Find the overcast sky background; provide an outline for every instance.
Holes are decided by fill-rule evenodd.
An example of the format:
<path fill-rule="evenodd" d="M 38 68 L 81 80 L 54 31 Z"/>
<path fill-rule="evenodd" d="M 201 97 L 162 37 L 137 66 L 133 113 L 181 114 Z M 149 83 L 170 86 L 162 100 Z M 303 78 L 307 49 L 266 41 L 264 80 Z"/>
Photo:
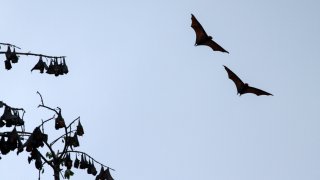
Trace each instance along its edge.
<path fill-rule="evenodd" d="M 71 1 L 19 1 L 1 1 L 1 15 L 0 42 L 11 43 L 21 47 L 22 51 L 57 56 L 65 55 L 70 73 L 64 76 L 56 77 L 29 71 L 38 61 L 37 57 L 21 57 L 18 64 L 13 64 L 12 70 L 6 71 L 3 64 L 0 70 L 1 94 L 0 99 L 12 106 L 25 108 L 26 129 L 30 131 L 43 120 L 50 118 L 53 114 L 47 110 L 37 108 L 40 101 L 37 91 L 42 93 L 45 104 L 52 107 L 60 107 L 67 123 L 80 116 L 86 134 L 80 138 L 80 150 L 85 151 L 99 161 L 115 169 L 112 175 L 116 180 L 192 180 L 196 179 L 209 180 L 316 180 L 320 179 L 320 108 L 319 83 L 320 55 L 319 47 L 320 37 L 320 2 L 315 0 L 295 1 L 286 0 L 252 1 L 225 0 L 145 1 Z M 17 156 L 14 151 L 0 160 L 1 179 L 38 179 L 38 171 L 27 160 L 28 153 L 24 152 Z M 195 34 L 191 26 L 191 13 L 193 13 L 209 35 L 231 54 L 213 52 L 210 48 L 202 46 L 194 47 Z M 235 85 L 228 77 L 223 65 L 227 66 L 246 82 L 273 94 L 274 96 L 237 95 Z M 75 174 L 72 179 L 83 180 L 95 178 L 82 170 L 74 170 Z M 53 123 L 45 126 L 46 133 L 55 135 L 51 140 L 58 136 Z M 51 170 L 47 165 L 41 179 L 53 179 Z"/>

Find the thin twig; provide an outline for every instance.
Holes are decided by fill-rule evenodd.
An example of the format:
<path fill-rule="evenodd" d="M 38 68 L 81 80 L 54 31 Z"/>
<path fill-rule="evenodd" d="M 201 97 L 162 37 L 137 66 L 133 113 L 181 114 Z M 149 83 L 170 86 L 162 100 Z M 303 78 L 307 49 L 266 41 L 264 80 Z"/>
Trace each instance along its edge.
<path fill-rule="evenodd" d="M 39 169 L 38 180 L 40 180 L 41 173 L 41 169 L 40 171 Z"/>
<path fill-rule="evenodd" d="M 78 117 L 71 122 L 67 127 L 68 129 L 76 120 L 80 120 L 80 116 Z"/>
<path fill-rule="evenodd" d="M 65 177 L 60 170 L 60 174 L 65 180 Z"/>
<path fill-rule="evenodd" d="M 42 105 L 44 105 L 43 99 L 42 96 L 38 90 L 37 93 L 38 95 L 39 93 L 39 97 L 40 95 Z"/>
<path fill-rule="evenodd" d="M 18 49 L 22 49 L 12 44 L 6 43 L 0 43 L 0 45 L 4 45 L 13 47 Z"/>
<path fill-rule="evenodd" d="M 65 136 L 65 134 L 62 135 L 50 143 L 50 147 L 51 146 L 57 142 L 57 141 Z M 73 131 L 69 131 L 68 134 L 71 134 L 72 132 L 76 132 L 76 130 L 71 130 Z"/>
<path fill-rule="evenodd" d="M 51 161 L 48 161 L 40 152 L 38 153 L 45 162 L 46 163 L 53 168 L 55 167 L 49 162 Z"/>
<path fill-rule="evenodd" d="M 38 109 L 40 107 L 46 108 L 50 110 L 56 112 L 54 113 L 58 114 L 58 111 L 54 109 L 47 106 L 42 105 L 38 105 Z"/>
<path fill-rule="evenodd" d="M 48 119 L 44 121 L 42 119 L 42 123 L 43 124 L 39 125 L 43 127 L 44 123 L 45 123 L 54 119 L 55 117 L 55 115 L 53 115 L 53 117 Z M 43 131 L 44 133 L 44 128 Z"/>

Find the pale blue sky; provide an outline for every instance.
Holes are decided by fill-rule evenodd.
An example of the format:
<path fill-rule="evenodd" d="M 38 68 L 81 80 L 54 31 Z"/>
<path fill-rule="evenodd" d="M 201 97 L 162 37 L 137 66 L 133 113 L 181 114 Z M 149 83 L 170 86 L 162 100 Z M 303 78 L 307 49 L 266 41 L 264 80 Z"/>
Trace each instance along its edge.
<path fill-rule="evenodd" d="M 22 51 L 52 55 L 66 55 L 70 73 L 58 78 L 29 71 L 39 59 L 34 57 L 21 57 L 20 62 L 14 65 L 11 71 L 0 68 L 1 100 L 13 106 L 25 108 L 27 112 L 25 116 L 26 128 L 30 131 L 44 119 L 52 117 L 51 113 L 43 109 L 37 109 L 40 100 L 35 91 L 41 91 L 46 105 L 62 108 L 67 123 L 80 116 L 86 133 L 80 140 L 79 150 L 85 151 L 100 161 L 117 170 L 111 174 L 118 180 L 192 180 L 196 179 L 209 180 L 320 180 L 320 125 L 319 112 L 320 102 L 318 77 L 320 65 L 319 43 L 320 39 L 320 2 L 313 0 L 299 1 L 279 0 L 259 1 L 217 0 L 155 1 L 39 1 L 12 1 L 1 2 L 1 15 L 0 42 L 6 42 L 22 47 Z M 11 154 L 0 159 L 1 179 L 37 179 L 38 171 L 27 162 L 28 153 Z M 192 12 L 210 35 L 231 54 L 214 52 L 208 47 L 194 47 L 195 35 L 190 25 Z M 250 95 L 237 96 L 235 85 L 228 78 L 223 66 L 227 66 L 246 82 L 275 95 L 271 97 Z M 74 180 L 94 179 L 84 171 L 75 170 Z M 43 179 L 52 179 L 52 169 L 46 167 Z M 56 131 L 48 126 L 45 132 L 57 135 Z"/>

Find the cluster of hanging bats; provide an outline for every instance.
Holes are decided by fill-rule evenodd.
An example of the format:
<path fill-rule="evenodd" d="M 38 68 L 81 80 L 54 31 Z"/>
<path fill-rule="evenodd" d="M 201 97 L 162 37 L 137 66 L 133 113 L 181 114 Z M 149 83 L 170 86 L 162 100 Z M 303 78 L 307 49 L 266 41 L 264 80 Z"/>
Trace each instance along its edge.
<path fill-rule="evenodd" d="M 69 71 L 65 61 L 65 57 L 55 57 L 51 58 L 49 66 L 48 66 L 46 62 L 43 61 L 42 56 L 43 55 L 38 55 L 40 56 L 39 60 L 35 66 L 31 69 L 31 73 L 33 70 L 37 70 L 41 71 L 39 72 L 43 74 L 45 69 L 47 74 L 51 74 L 57 76 L 67 74 Z M 6 60 L 4 61 L 5 65 L 5 69 L 9 70 L 12 68 L 12 64 L 10 63 L 18 63 L 19 57 L 16 52 L 14 47 L 13 51 L 12 52 L 9 44 L 5 53 Z M 21 53 L 27 55 L 31 55 L 31 53 Z"/>
<path fill-rule="evenodd" d="M 2 155 L 6 155 L 11 151 L 17 150 L 17 155 L 25 150 L 25 151 L 30 153 L 28 160 L 29 164 L 34 160 L 35 167 L 40 171 L 43 167 L 43 162 L 41 158 L 41 154 L 38 150 L 39 147 L 43 147 L 44 143 L 48 143 L 48 135 L 42 132 L 39 125 L 36 127 L 30 135 L 28 139 L 23 144 L 22 139 L 23 139 L 19 134 L 24 134 L 24 126 L 23 115 L 20 118 L 19 111 L 23 111 L 24 115 L 24 111 L 25 110 L 11 107 L 0 101 L 0 108 L 4 107 L 4 111 L 0 119 L 0 127 L 7 126 L 5 127 L 10 127 L 14 126 L 12 131 L 1 134 L 0 143 L 0 151 Z M 82 169 L 87 171 L 87 173 L 96 176 L 96 180 L 113 180 L 108 167 L 105 169 L 102 165 L 99 174 L 94 164 L 93 160 L 89 156 L 89 161 L 86 155 L 82 153 L 80 159 L 78 159 L 77 154 L 74 162 L 71 158 L 70 153 L 66 153 L 65 157 L 61 159 L 63 161 L 63 165 L 69 170 L 73 167 L 78 169 Z M 72 149 L 73 151 L 73 147 L 78 147 L 79 145 L 78 136 L 84 136 L 84 129 L 79 119 L 74 135 L 75 136 L 66 136 L 65 141 L 66 145 Z M 64 119 L 61 114 L 61 110 L 59 110 L 58 115 L 55 119 L 55 129 L 65 128 L 66 126 Z M 22 132 L 17 131 L 16 127 L 22 127 Z M 70 174 L 65 174 L 65 178 L 70 177 Z"/>
<path fill-rule="evenodd" d="M 194 30 L 196 34 L 196 39 L 195 46 L 201 45 L 205 45 L 211 47 L 214 51 L 218 51 L 226 53 L 230 53 L 227 51 L 214 41 L 213 41 L 211 36 L 208 36 L 204 29 L 193 14 L 191 14 L 191 18 L 192 22 L 191 26 Z M 240 96 L 243 94 L 248 93 L 252 93 L 258 95 L 256 96 L 265 95 L 272 95 L 272 94 L 257 88 L 249 86 L 248 84 L 243 82 L 239 77 L 226 66 L 224 66 L 224 67 L 228 74 L 228 77 L 235 83 L 237 90 L 237 91 Z"/>
<path fill-rule="evenodd" d="M 100 170 L 100 172 L 97 176 L 97 171 L 93 163 L 87 160 L 85 154 L 84 156 L 82 153 L 80 161 L 76 156 L 75 162 L 74 160 L 73 166 L 76 168 L 83 169 L 87 169 L 87 173 L 96 176 L 96 178 L 97 180 L 104 179 L 109 180 L 113 180 L 110 173 L 109 168 L 106 169 L 102 166 Z M 67 154 L 67 156 L 65 159 L 65 164 L 67 168 L 67 169 L 71 169 L 72 165 L 72 161 L 70 158 L 70 154 Z"/>
<path fill-rule="evenodd" d="M 64 56 L 60 62 L 58 62 L 58 58 L 51 59 L 49 66 L 42 60 L 42 56 L 40 56 L 39 60 L 35 66 L 31 69 L 31 71 L 35 70 L 39 70 L 41 74 L 42 73 L 46 70 L 46 73 L 49 74 L 54 74 L 55 76 L 64 75 L 62 74 L 67 74 L 69 71 L 65 61 L 65 60 Z"/>
<path fill-rule="evenodd" d="M 24 150 L 18 147 L 22 147 L 23 146 L 20 138 L 17 132 L 16 127 L 20 127 L 24 132 L 24 122 L 23 118 L 24 114 L 24 110 L 23 109 L 13 108 L 0 101 L 0 108 L 4 107 L 4 110 L 3 114 L 0 118 L 0 128 L 5 127 L 3 126 L 10 127 L 14 126 L 14 128 L 11 132 L 2 134 L 1 136 L 0 145 L 0 150 L 1 154 L 5 155 L 11 151 L 13 151 L 18 148 L 18 150 L 17 154 L 18 154 Z M 19 110 L 21 113 L 22 110 L 23 114 L 20 118 L 19 112 Z M 7 140 L 5 140 L 5 137 L 7 137 Z"/>

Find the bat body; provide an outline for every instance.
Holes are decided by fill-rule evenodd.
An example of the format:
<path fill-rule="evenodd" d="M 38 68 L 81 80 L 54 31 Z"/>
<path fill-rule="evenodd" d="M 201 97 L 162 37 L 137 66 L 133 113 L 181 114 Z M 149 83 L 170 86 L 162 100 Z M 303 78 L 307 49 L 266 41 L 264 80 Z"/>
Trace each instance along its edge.
<path fill-rule="evenodd" d="M 243 83 L 243 82 L 236 74 L 231 71 L 228 67 L 224 66 L 224 67 L 228 74 L 229 79 L 230 79 L 235 83 L 237 90 L 238 94 L 241 96 L 243 94 L 248 93 L 252 93 L 258 95 L 256 96 L 265 95 L 269 95 L 273 96 L 273 95 L 269 93 L 254 87 L 249 86 L 247 83 Z"/>
<path fill-rule="evenodd" d="M 195 46 L 201 45 L 205 45 L 210 47 L 215 51 L 219 51 L 227 53 L 230 53 L 227 51 L 214 41 L 213 42 L 212 37 L 207 35 L 207 34 L 200 23 L 198 21 L 193 14 L 191 14 L 191 18 L 192 22 L 191 26 L 194 30 L 196 34 L 196 39 Z"/>

